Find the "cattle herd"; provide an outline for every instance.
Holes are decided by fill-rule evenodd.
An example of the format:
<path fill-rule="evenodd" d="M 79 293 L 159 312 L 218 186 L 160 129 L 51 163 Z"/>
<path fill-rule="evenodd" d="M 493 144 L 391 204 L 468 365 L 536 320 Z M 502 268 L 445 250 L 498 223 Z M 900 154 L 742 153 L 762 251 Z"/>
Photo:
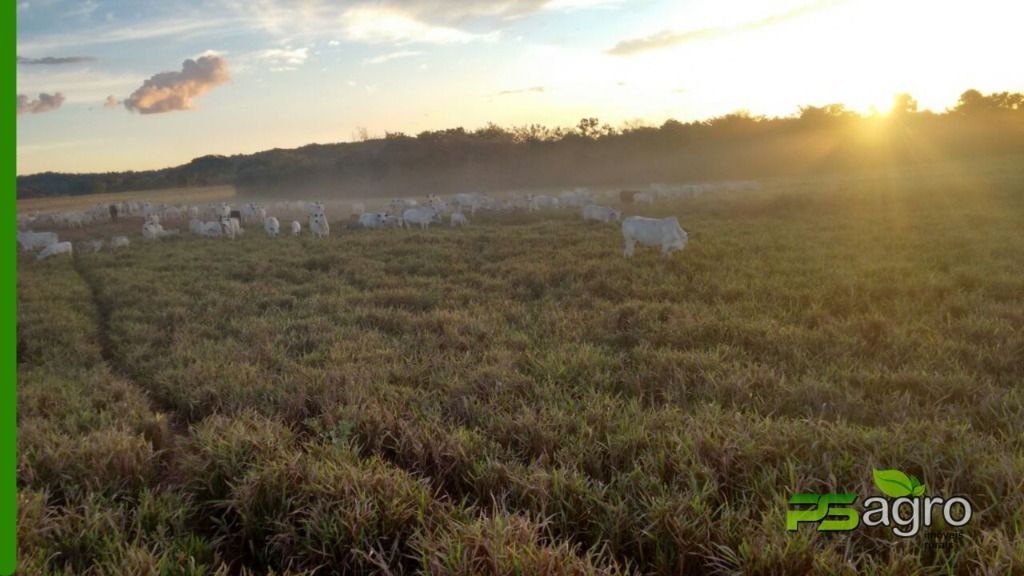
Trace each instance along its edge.
<path fill-rule="evenodd" d="M 190 234 L 203 237 L 235 239 L 244 232 L 243 226 L 260 225 L 268 237 L 280 237 L 282 222 L 290 222 L 287 228 L 293 236 L 301 236 L 305 230 L 315 238 L 327 238 L 331 231 L 324 202 L 280 201 L 266 206 L 251 202 L 234 209 L 227 202 L 212 203 L 205 206 L 119 202 L 82 211 L 27 215 L 19 214 L 17 240 L 23 250 L 37 253 L 37 260 L 73 252 L 72 242 L 59 240 L 57 233 L 50 231 L 38 232 L 31 229 L 44 226 L 76 229 L 129 217 L 143 217 L 142 238 L 150 242 L 179 235 L 179 229 L 163 226 L 187 223 Z M 613 200 L 613 195 L 577 188 L 557 195 L 523 194 L 515 193 L 501 200 L 484 193 L 458 193 L 447 199 L 432 194 L 420 201 L 406 198 L 390 200 L 378 211 L 367 211 L 364 203 L 352 203 L 350 208 L 355 220 L 351 227 L 374 229 L 389 227 L 428 229 L 431 224 L 447 222 L 452 228 L 469 226 L 471 216 L 483 211 L 536 213 L 557 210 L 577 210 L 584 220 L 605 223 L 620 222 L 625 246 L 624 257 L 632 257 L 637 244 L 660 247 L 663 256 L 685 248 L 689 237 L 675 217 L 664 218 L 624 217 L 620 209 L 600 205 L 599 201 Z M 616 199 L 633 204 L 651 204 L 657 199 L 696 195 L 716 189 L 732 191 L 756 189 L 760 187 L 755 181 L 712 185 L 688 185 L 677 187 L 654 184 L 647 190 L 634 192 L 622 191 Z M 131 245 L 127 236 L 115 236 L 109 239 L 95 239 L 78 242 L 74 249 L 80 252 L 96 252 L 104 249 L 117 250 Z"/>

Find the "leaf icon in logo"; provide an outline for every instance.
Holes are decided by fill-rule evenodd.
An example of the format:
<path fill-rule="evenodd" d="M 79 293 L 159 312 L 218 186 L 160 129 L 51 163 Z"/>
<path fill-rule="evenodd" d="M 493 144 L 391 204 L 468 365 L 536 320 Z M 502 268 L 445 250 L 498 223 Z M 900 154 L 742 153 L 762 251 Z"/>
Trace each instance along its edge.
<path fill-rule="evenodd" d="M 917 488 L 911 478 L 899 470 L 881 470 L 873 469 L 873 475 L 874 481 L 881 492 L 890 497 L 895 498 L 910 496 L 914 493 L 915 488 Z"/>

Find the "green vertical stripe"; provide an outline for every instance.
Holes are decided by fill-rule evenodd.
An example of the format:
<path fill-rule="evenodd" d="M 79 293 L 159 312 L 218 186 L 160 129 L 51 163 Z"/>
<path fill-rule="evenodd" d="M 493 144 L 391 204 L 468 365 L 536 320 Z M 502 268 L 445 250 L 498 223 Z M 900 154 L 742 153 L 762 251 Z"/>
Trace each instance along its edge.
<path fill-rule="evenodd" d="M 17 503 L 16 474 L 16 299 L 17 250 L 15 238 L 9 237 L 4 254 L 2 268 L 8 271 L 8 277 L 2 284 L 6 328 L 3 332 L 3 373 L 7 375 L 0 379 L 0 459 L 0 574 L 12 574 L 16 565 L 16 507 Z M 4 228 L 13 236 L 16 231 L 16 115 L 8 111 L 3 117 L 5 138 L 8 143 L 3 149 L 3 171 L 8 174 L 8 191 L 3 194 L 4 212 L 10 220 Z M 7 97 L 14 97 L 16 93 L 16 2 L 10 2 L 0 16 L 7 41 L 13 52 L 4 61 L 4 84 L 8 86 Z"/>

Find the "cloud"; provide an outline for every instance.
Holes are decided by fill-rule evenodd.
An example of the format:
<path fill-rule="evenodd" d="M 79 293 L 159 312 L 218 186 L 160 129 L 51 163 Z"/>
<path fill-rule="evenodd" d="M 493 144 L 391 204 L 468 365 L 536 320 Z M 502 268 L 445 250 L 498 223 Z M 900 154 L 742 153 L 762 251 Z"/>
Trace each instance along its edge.
<path fill-rule="evenodd" d="M 124 101 L 124 106 L 129 110 L 145 114 L 152 114 L 188 110 L 192 109 L 192 99 L 205 94 L 215 87 L 227 82 L 230 78 L 227 61 L 222 56 L 201 56 L 197 60 L 185 59 L 181 72 L 162 72 L 151 77 Z"/>
<path fill-rule="evenodd" d="M 103 106 L 108 109 L 115 108 L 121 105 L 121 101 L 114 96 L 109 94 L 105 100 Z"/>
<path fill-rule="evenodd" d="M 52 57 L 32 58 L 17 56 L 17 63 L 24 65 L 62 65 L 94 62 L 96 59 L 92 57 L 79 56 L 61 57 Z"/>
<path fill-rule="evenodd" d="M 506 90 L 498 92 L 498 96 L 507 95 L 513 95 L 531 93 L 545 93 L 545 87 L 541 86 L 532 87 L 520 89 Z"/>
<path fill-rule="evenodd" d="M 61 107 L 65 100 L 64 95 L 59 92 L 52 94 L 40 93 L 37 100 L 30 100 L 28 96 L 24 94 L 17 94 L 17 115 L 43 113 L 56 110 Z"/>
<path fill-rule="evenodd" d="M 280 48 L 264 50 L 256 54 L 256 59 L 270 65 L 271 71 L 285 71 L 294 70 L 305 63 L 309 55 L 309 48 L 295 48 L 287 47 L 282 49 Z"/>
<path fill-rule="evenodd" d="M 414 57 L 421 55 L 423 52 L 415 51 L 407 51 L 398 51 L 384 54 L 365 60 L 364 63 L 374 65 L 381 64 L 398 59 Z"/>
<path fill-rule="evenodd" d="M 456 2 L 445 0 L 389 0 L 381 4 L 404 11 L 423 21 L 448 24 L 461 23 L 469 20 L 491 18 L 506 20 L 513 20 L 544 11 L 557 10 L 561 11 L 598 7 L 611 7 L 619 4 L 621 0 L 505 0 L 501 1 L 487 0 L 463 0 Z"/>
<path fill-rule="evenodd" d="M 384 5 L 359 5 L 349 8 L 342 16 L 342 26 L 344 34 L 349 40 L 370 43 L 397 43 L 456 44 L 496 38 L 495 33 L 478 34 L 447 26 L 431 24 L 417 19 L 412 13 Z"/>
<path fill-rule="evenodd" d="M 134 26 L 110 25 L 65 33 L 30 38 L 23 42 L 19 40 L 17 50 L 21 52 L 40 52 L 85 46 L 121 43 L 171 37 L 178 39 L 207 35 L 217 35 L 245 24 L 241 19 L 209 17 L 207 18 L 186 18 L 170 20 L 152 20 Z"/>
<path fill-rule="evenodd" d="M 50 66 L 18 69 L 17 78 L 17 92 L 33 94 L 41 92 L 48 92 L 52 87 L 59 86 L 66 97 L 66 104 L 77 103 L 92 105 L 102 101 L 108 94 L 128 94 L 140 85 L 145 78 L 133 73 L 113 73 L 81 67 Z"/>
<path fill-rule="evenodd" d="M 714 27 L 681 32 L 666 30 L 648 36 L 621 41 L 608 51 L 609 55 L 628 56 L 649 51 L 664 49 L 696 41 L 711 39 L 735 33 L 755 30 L 775 25 L 813 13 L 831 7 L 840 3 L 845 0 L 820 0 L 800 6 L 789 11 L 733 26 Z"/>

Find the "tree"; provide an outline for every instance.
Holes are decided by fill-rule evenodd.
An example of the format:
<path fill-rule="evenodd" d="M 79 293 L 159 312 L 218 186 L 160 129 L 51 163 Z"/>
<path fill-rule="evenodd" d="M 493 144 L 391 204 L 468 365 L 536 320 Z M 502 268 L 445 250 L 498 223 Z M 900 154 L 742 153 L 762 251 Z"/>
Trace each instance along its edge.
<path fill-rule="evenodd" d="M 576 130 L 579 135 L 585 138 L 594 138 L 598 135 L 600 123 L 597 118 L 590 117 L 581 119 L 577 125 Z"/>
<path fill-rule="evenodd" d="M 917 112 L 919 106 L 917 100 L 912 97 L 909 93 L 900 93 L 895 96 L 891 112 L 894 114 L 909 114 Z"/>

